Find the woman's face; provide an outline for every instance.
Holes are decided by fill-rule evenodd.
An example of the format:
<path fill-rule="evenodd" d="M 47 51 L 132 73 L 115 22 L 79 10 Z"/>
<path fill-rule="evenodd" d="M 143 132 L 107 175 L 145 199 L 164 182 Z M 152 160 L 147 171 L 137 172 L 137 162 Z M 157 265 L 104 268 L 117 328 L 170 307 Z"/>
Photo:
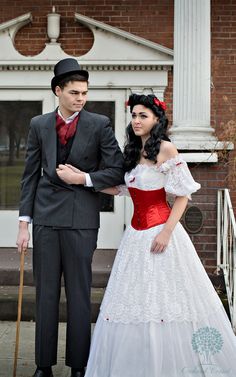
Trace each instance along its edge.
<path fill-rule="evenodd" d="M 131 125 L 132 123 L 132 128 L 136 136 L 140 136 L 144 141 L 148 139 L 150 137 L 150 133 L 154 125 L 157 123 L 158 119 L 154 114 L 152 110 L 140 104 L 138 105 L 133 106 L 132 117 Z"/>

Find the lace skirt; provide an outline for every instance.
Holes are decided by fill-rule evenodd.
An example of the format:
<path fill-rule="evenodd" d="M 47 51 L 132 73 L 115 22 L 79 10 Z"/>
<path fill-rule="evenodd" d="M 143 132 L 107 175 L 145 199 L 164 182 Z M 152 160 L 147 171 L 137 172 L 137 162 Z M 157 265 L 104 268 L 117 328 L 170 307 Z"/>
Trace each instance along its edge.
<path fill-rule="evenodd" d="M 163 225 L 142 231 L 136 231 L 130 226 L 126 230 L 116 257 L 93 336 L 86 377 L 163 377 L 196 376 L 236 376 L 236 340 L 229 321 L 220 301 L 206 273 L 190 239 L 179 222 L 174 230 L 168 247 L 164 253 L 158 254 L 150 253 L 151 243 L 156 234 L 162 229 Z"/>

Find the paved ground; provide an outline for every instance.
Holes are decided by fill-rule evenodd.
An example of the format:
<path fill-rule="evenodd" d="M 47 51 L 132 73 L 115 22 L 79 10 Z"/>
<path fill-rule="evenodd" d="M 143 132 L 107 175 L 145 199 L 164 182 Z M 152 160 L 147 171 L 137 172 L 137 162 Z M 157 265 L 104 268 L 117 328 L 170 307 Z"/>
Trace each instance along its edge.
<path fill-rule="evenodd" d="M 34 322 L 21 322 L 20 331 L 20 336 L 19 355 L 17 369 L 17 377 L 32 377 L 35 369 L 34 358 Z M 12 377 L 13 375 L 14 354 L 15 348 L 16 322 L 0 321 L 0 377 Z M 65 323 L 60 323 L 59 330 L 58 359 L 58 364 L 53 369 L 54 377 L 70 377 L 70 369 L 64 365 L 65 357 L 64 359 L 65 347 L 65 333 L 66 327 Z"/>

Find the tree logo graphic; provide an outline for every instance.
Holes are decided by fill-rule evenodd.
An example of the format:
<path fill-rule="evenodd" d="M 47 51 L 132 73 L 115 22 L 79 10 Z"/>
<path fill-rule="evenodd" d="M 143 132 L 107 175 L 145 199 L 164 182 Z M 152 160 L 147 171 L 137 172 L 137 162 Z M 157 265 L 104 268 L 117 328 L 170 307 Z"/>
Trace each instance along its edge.
<path fill-rule="evenodd" d="M 211 361 L 211 355 L 213 355 L 219 352 L 222 348 L 223 344 L 223 340 L 221 335 L 219 331 L 212 327 L 203 327 L 199 329 L 194 333 L 193 332 L 192 341 L 192 346 L 194 351 L 200 354 L 203 358 L 203 364 L 212 364 Z"/>

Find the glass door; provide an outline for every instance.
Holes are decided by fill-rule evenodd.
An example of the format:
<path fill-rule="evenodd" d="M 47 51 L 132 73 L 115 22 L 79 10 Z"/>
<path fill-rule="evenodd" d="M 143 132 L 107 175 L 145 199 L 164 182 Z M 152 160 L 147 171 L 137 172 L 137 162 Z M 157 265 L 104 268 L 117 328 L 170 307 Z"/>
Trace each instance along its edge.
<path fill-rule="evenodd" d="M 15 245 L 18 227 L 18 210 L 20 190 L 20 184 L 22 173 L 24 168 L 25 152 L 29 123 L 31 118 L 36 115 L 52 111 L 55 107 L 55 101 L 53 93 L 48 90 L 28 90 L 8 89 L 6 90 L 0 90 L 0 247 L 14 247 Z"/>
<path fill-rule="evenodd" d="M 122 150 L 123 150 L 126 123 L 125 114 L 125 90 L 114 89 L 89 89 L 88 96 L 88 100 L 85 109 L 89 111 L 107 115 L 111 120 L 111 125 L 115 133 L 115 135 Z M 119 246 L 120 241 L 124 229 L 125 209 L 125 197 L 113 197 L 109 195 L 100 194 L 101 225 L 98 240 L 98 248 L 115 249 Z"/>

